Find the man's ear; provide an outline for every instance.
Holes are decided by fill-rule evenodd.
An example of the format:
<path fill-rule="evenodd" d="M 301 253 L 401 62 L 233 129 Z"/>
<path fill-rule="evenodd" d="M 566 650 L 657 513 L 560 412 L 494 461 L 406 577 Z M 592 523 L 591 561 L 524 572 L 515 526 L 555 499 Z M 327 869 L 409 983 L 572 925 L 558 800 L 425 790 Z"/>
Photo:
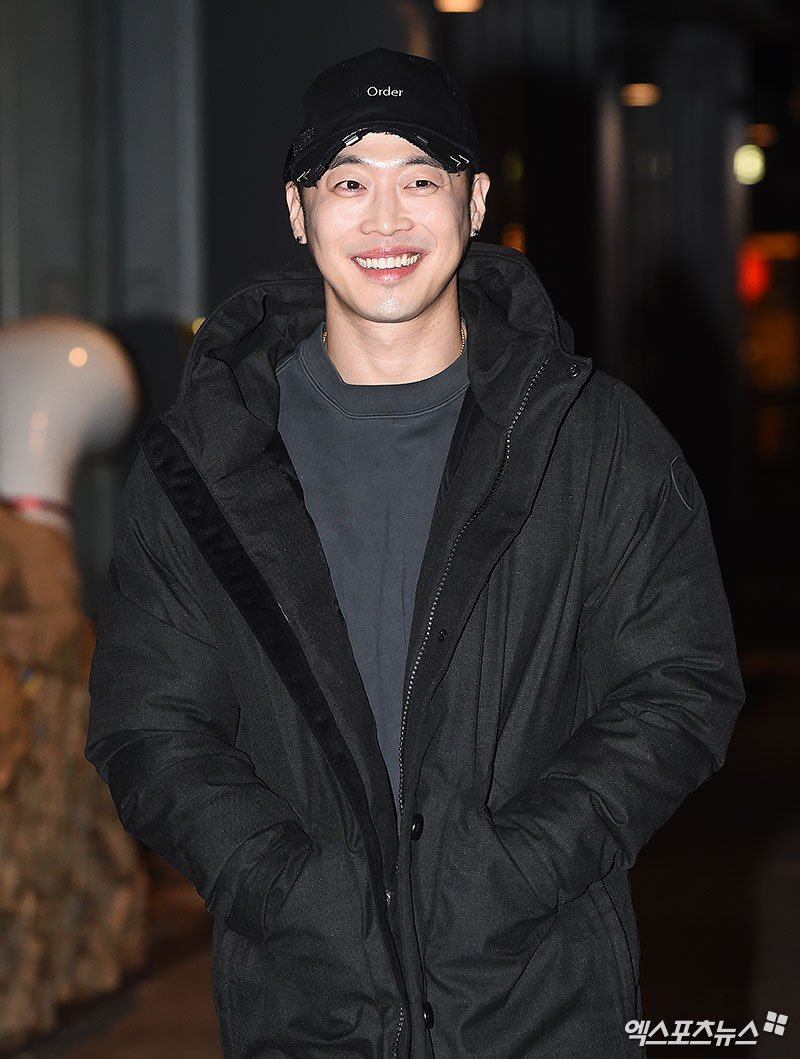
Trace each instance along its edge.
<path fill-rule="evenodd" d="M 296 182 L 291 181 L 286 183 L 286 199 L 292 233 L 297 242 L 305 244 L 307 240 L 305 226 L 305 220 L 302 201 L 299 187 Z"/>
<path fill-rule="evenodd" d="M 470 225 L 473 232 L 479 231 L 483 223 L 486 212 L 486 200 L 491 182 L 487 173 L 479 172 L 473 178 L 472 188 L 470 196 Z"/>

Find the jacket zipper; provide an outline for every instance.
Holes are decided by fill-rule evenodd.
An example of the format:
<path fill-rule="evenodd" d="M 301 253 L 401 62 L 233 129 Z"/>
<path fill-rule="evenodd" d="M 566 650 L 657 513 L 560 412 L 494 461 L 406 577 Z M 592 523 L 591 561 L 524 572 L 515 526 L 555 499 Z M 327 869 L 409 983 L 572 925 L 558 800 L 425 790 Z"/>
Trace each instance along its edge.
<path fill-rule="evenodd" d="M 455 538 L 450 550 L 429 611 L 423 639 L 412 667 L 404 699 L 398 748 L 399 777 L 398 782 L 398 808 L 399 812 L 398 831 L 402 822 L 404 807 L 404 776 L 403 753 L 407 718 L 416 677 L 423 654 L 429 641 L 437 607 L 451 568 L 455 552 L 461 539 L 466 531 L 492 501 L 502 481 L 510 458 L 512 433 L 530 398 L 531 392 L 549 363 L 552 355 L 547 355 L 529 382 L 522 400 L 506 432 L 504 457 L 487 494 L 472 513 Z M 393 1059 L 398 1059 L 398 1050 L 405 1022 L 405 1012 L 402 1004 L 399 1009 L 399 1022 L 393 1050 Z M 399 854 L 395 872 L 399 869 Z"/>
<path fill-rule="evenodd" d="M 552 355 L 548 355 L 541 364 L 529 382 L 520 404 L 506 432 L 504 457 L 489 490 L 486 495 L 472 513 L 455 538 L 449 553 L 429 611 L 423 639 L 411 670 L 404 700 L 401 721 L 398 750 L 399 775 L 398 780 L 398 805 L 399 813 L 398 830 L 402 820 L 404 809 L 404 771 L 403 754 L 407 719 L 415 682 L 421 660 L 429 641 L 437 607 L 451 568 L 455 552 L 465 532 L 493 500 L 505 474 L 511 453 L 511 435 L 530 398 L 531 393 L 550 361 Z"/>
<path fill-rule="evenodd" d="M 400 1039 L 404 1028 L 405 1020 L 405 1012 L 402 1004 L 399 1009 L 399 1018 L 397 1032 L 395 1037 L 392 1055 L 394 1059 L 398 1059 Z"/>

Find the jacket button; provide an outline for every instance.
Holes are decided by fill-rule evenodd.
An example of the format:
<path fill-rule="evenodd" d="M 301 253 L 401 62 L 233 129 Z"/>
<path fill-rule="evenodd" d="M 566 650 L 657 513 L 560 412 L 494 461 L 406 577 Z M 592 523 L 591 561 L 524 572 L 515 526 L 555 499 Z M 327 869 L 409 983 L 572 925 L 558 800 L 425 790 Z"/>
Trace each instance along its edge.
<path fill-rule="evenodd" d="M 423 1019 L 424 1025 L 426 1029 L 430 1029 L 434 1026 L 435 1020 L 433 1009 L 429 1002 L 424 1002 L 422 1007 Z"/>
<path fill-rule="evenodd" d="M 568 371 L 569 376 L 573 378 L 577 377 L 580 373 L 580 366 L 574 362 L 569 368 Z"/>
<path fill-rule="evenodd" d="M 422 814 L 415 814 L 412 818 L 410 836 L 413 841 L 418 840 L 422 834 L 424 826 L 424 818 Z"/>

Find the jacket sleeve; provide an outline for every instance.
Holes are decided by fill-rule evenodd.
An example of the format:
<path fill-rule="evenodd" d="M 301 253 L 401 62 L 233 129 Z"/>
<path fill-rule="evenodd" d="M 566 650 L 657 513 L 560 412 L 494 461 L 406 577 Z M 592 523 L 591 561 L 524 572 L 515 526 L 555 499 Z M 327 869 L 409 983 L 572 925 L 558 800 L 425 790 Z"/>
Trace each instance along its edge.
<path fill-rule="evenodd" d="M 262 938 L 313 847 L 288 804 L 259 779 L 248 756 L 235 747 L 239 710 L 208 621 L 192 589 L 193 545 L 140 457 L 128 483 L 121 527 L 117 536 L 107 592 L 100 614 L 90 681 L 91 707 L 86 755 L 109 786 L 123 825 L 139 840 L 163 856 L 191 880 L 211 911 L 223 915 L 230 928 L 255 938 Z"/>
<path fill-rule="evenodd" d="M 573 898 L 615 868 L 630 868 L 643 844 L 674 813 L 686 796 L 721 766 L 743 695 L 732 628 L 702 494 L 676 445 L 638 398 L 622 387 L 620 414 L 612 431 L 610 463 L 601 470 L 589 559 L 590 580 L 576 645 L 580 687 L 594 710 L 555 754 L 534 782 L 497 810 L 494 817 L 499 836 L 539 897 L 549 908 Z"/>

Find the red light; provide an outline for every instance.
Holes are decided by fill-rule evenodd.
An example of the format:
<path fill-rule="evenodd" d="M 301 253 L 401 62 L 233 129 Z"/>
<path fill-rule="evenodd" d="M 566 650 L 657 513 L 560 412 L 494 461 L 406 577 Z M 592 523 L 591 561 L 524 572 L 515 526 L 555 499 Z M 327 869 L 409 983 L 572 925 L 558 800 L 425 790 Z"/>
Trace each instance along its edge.
<path fill-rule="evenodd" d="M 772 282 L 772 264 L 753 244 L 746 244 L 740 248 L 738 256 L 738 266 L 737 287 L 739 296 L 744 303 L 751 304 L 760 300 L 768 291 Z"/>

